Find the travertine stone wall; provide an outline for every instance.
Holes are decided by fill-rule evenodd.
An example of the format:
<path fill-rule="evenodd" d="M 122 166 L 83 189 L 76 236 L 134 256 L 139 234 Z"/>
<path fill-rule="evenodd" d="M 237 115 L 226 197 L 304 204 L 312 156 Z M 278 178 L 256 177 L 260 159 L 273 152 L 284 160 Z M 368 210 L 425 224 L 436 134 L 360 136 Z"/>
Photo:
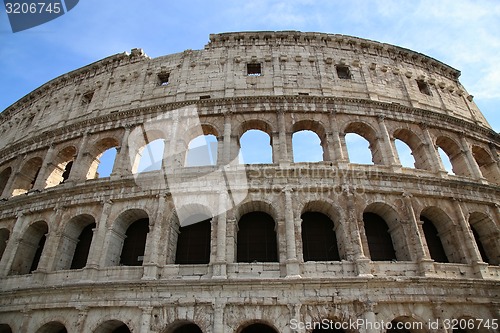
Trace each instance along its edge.
<path fill-rule="evenodd" d="M 136 48 L 129 54 L 114 55 L 50 81 L 0 113 L 0 332 L 123 332 L 147 332 L 176 333 L 186 324 L 196 324 L 202 332 L 243 332 L 254 323 L 264 324 L 276 332 L 313 332 L 307 327 L 296 325 L 327 320 L 343 322 L 362 320 L 366 323 L 397 322 L 423 323 L 424 327 L 410 332 L 445 332 L 447 320 L 488 320 L 490 327 L 473 327 L 481 332 L 498 332 L 492 322 L 499 318 L 500 244 L 500 136 L 492 130 L 458 80 L 459 72 L 445 64 L 411 50 L 349 36 L 293 32 L 244 32 L 212 35 L 204 50 L 192 50 L 152 59 Z M 243 216 L 256 212 L 267 213 L 274 222 L 278 260 L 267 262 L 238 262 L 238 234 Z M 331 221 L 340 260 L 328 261 L 304 260 L 303 213 L 322 213 Z M 199 215 L 210 220 L 209 261 L 203 264 L 176 264 L 176 254 L 186 218 Z M 273 163 L 244 165 L 238 162 L 242 134 L 255 128 L 269 135 Z M 385 221 L 395 255 L 392 260 L 375 260 L 365 224 L 366 213 L 375 214 Z M 291 135 L 302 130 L 314 131 L 321 141 L 324 161 L 295 163 Z M 184 167 L 189 142 L 200 135 L 213 135 L 217 140 L 216 164 L 195 167 Z M 123 265 L 122 258 L 132 224 L 139 219 L 149 220 L 139 265 Z M 373 165 L 351 164 L 345 138 L 348 133 L 357 133 L 369 142 Z M 143 146 L 159 138 L 165 146 L 154 171 L 137 173 L 139 158 L 149 153 Z M 433 223 L 448 262 L 437 261 L 424 226 L 426 218 Z M 91 225 L 92 229 L 85 267 L 72 268 L 84 229 Z M 102 152 L 115 147 L 117 152 L 111 176 L 100 178 L 97 172 Z M 411 149 L 416 168 L 402 167 L 394 140 L 404 141 Z M 446 173 L 436 148 L 440 147 L 450 158 L 454 174 Z M 383 328 L 360 326 L 344 331 L 383 332 Z"/>

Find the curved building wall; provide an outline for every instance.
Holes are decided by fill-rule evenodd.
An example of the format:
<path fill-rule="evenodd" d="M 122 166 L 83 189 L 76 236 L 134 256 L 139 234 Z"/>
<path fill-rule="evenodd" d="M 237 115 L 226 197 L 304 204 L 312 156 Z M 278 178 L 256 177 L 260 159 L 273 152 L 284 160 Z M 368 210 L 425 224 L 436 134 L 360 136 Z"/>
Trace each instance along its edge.
<path fill-rule="evenodd" d="M 248 32 L 211 35 L 205 48 L 152 59 L 139 50 L 112 56 L 52 80 L 0 113 L 0 332 L 256 332 L 314 332 L 309 323 L 325 321 L 341 323 L 417 323 L 411 332 L 450 331 L 447 320 L 460 320 L 472 330 L 497 332 L 500 267 L 500 190 L 499 135 L 492 130 L 458 80 L 458 71 L 436 60 L 410 50 L 348 36 L 297 32 Z M 244 164 L 239 157 L 248 130 L 258 130 L 269 138 L 269 163 Z M 322 161 L 298 162 L 292 137 L 303 130 L 316 133 L 322 153 Z M 372 164 L 353 164 L 346 136 L 354 133 L 366 139 Z M 215 138 L 202 163 L 193 162 L 196 151 L 189 143 L 201 135 Z M 416 167 L 403 167 L 395 141 L 402 141 L 410 148 Z M 117 152 L 110 175 L 99 175 L 102 155 L 109 150 Z M 344 331 L 383 332 L 385 328 L 353 325 Z M 438 148 L 449 157 L 453 172 L 445 171 Z M 154 160 L 144 171 L 141 162 L 149 154 Z"/>

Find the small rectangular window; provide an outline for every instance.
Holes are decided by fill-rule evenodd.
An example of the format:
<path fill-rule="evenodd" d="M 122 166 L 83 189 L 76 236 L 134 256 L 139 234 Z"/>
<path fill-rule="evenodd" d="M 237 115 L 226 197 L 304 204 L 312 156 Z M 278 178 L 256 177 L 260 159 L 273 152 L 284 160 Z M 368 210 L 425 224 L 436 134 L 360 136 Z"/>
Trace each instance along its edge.
<path fill-rule="evenodd" d="M 336 68 L 337 76 L 341 79 L 351 79 L 351 75 L 350 70 L 348 66 L 341 65 L 337 65 Z"/>
<path fill-rule="evenodd" d="M 247 66 L 247 75 L 250 76 L 261 76 L 262 74 L 261 64 L 259 63 L 248 63 Z"/>
<path fill-rule="evenodd" d="M 92 100 L 94 93 L 93 91 L 89 91 L 82 95 L 82 105 L 89 105 Z"/>
<path fill-rule="evenodd" d="M 165 86 L 169 84 L 169 79 L 170 73 L 162 73 L 158 74 L 158 85 L 161 86 Z"/>
<path fill-rule="evenodd" d="M 432 94 L 429 87 L 428 83 L 427 83 L 422 80 L 417 80 L 417 84 L 419 89 L 421 93 L 431 96 Z"/>
<path fill-rule="evenodd" d="M 201 100 L 205 99 L 209 99 L 212 97 L 209 95 L 203 95 L 198 98 Z"/>

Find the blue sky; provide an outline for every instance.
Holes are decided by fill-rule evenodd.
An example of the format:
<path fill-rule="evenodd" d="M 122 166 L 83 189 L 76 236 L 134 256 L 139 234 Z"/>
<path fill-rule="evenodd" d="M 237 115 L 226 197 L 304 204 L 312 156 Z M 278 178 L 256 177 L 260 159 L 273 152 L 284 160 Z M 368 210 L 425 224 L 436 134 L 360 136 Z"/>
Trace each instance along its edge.
<path fill-rule="evenodd" d="M 59 18 L 40 26 L 18 33 L 12 34 L 4 8 L 0 10 L 0 97 L 0 110 L 4 109 L 40 85 L 60 75 L 116 53 L 128 51 L 136 47 L 142 48 L 152 58 L 189 49 L 201 49 L 207 42 L 210 33 L 256 30 L 296 30 L 346 34 L 402 46 L 430 56 L 460 70 L 462 74 L 460 80 L 483 112 L 496 132 L 500 132 L 500 0 L 439 0 L 404 1 L 394 0 L 304 0 L 268 1 L 264 0 L 202 1 L 165 1 L 161 0 L 123 1 L 82 0 L 74 9 Z"/>

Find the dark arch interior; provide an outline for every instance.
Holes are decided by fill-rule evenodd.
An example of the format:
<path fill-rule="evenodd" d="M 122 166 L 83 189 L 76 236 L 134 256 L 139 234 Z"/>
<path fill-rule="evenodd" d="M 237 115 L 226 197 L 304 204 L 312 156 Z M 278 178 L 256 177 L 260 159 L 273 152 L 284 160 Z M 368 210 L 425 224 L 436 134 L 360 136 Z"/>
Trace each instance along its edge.
<path fill-rule="evenodd" d="M 449 261 L 447 257 L 443 246 L 437 230 L 433 222 L 424 216 L 421 216 L 420 220 L 424 222 L 422 226 L 427 244 L 428 249 L 431 257 L 434 261 L 444 263 L 448 263 Z"/>
<path fill-rule="evenodd" d="M 318 212 L 307 212 L 301 215 L 302 221 L 302 240 L 304 261 L 339 261 L 340 259 L 333 222 L 330 218 L 323 214 Z"/>
<path fill-rule="evenodd" d="M 203 333 L 202 331 L 196 324 L 190 323 L 191 324 L 186 324 L 179 327 L 172 332 L 173 333 Z"/>
<path fill-rule="evenodd" d="M 364 227 L 370 253 L 371 261 L 387 261 L 396 260 L 396 256 L 388 226 L 383 218 L 376 214 L 367 212 L 363 214 Z"/>
<path fill-rule="evenodd" d="M 239 228 L 237 238 L 237 262 L 278 262 L 277 241 L 275 227 L 275 222 L 271 216 L 263 212 L 252 212 L 242 216 L 238 224 Z"/>
<path fill-rule="evenodd" d="M 241 331 L 241 333 L 278 333 L 273 328 L 267 325 L 259 323 L 257 323 L 248 326 Z"/>
<path fill-rule="evenodd" d="M 71 269 L 79 269 L 85 267 L 87 262 L 93 235 L 93 230 L 96 226 L 96 223 L 91 223 L 83 229 L 78 239 L 78 241 L 73 258 L 71 265 Z"/>
<path fill-rule="evenodd" d="M 143 262 L 145 250 L 145 246 L 147 235 L 149 231 L 149 218 L 144 218 L 136 221 L 131 224 L 127 230 L 125 235 L 126 235 L 123 246 L 120 260 L 120 264 L 127 266 L 141 266 Z"/>
<path fill-rule="evenodd" d="M 12 331 L 9 325 L 5 324 L 0 324 L 0 333 L 12 333 Z"/>
<path fill-rule="evenodd" d="M 471 226 L 471 229 L 476 243 L 481 256 L 481 259 L 486 263 L 490 263 L 490 260 L 488 256 L 480 239 L 480 237 L 475 228 Z"/>
<path fill-rule="evenodd" d="M 208 264 L 210 260 L 211 238 L 211 218 L 180 228 L 177 245 L 175 264 Z"/>

